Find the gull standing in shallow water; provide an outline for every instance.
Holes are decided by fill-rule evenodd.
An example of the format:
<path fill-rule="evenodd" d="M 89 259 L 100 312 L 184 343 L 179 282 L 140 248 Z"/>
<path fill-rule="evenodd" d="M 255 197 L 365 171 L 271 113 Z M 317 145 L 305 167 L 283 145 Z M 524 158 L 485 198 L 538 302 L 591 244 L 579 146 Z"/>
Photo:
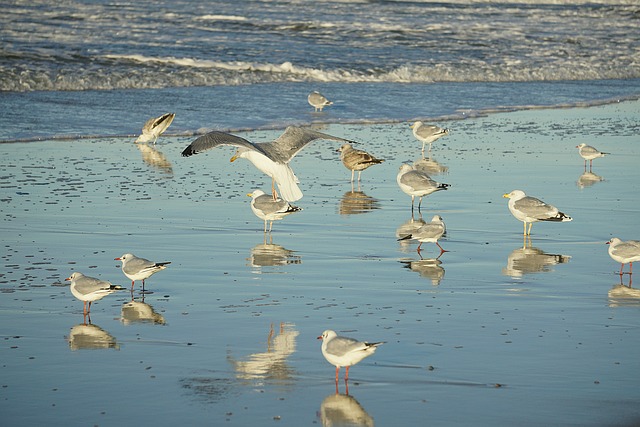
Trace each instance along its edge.
<path fill-rule="evenodd" d="M 554 206 L 548 204 L 536 198 L 528 196 L 521 190 L 514 190 L 503 195 L 504 198 L 509 198 L 508 207 L 514 217 L 523 222 L 524 230 L 524 235 L 530 235 L 532 224 L 538 221 L 565 222 L 572 221 L 572 218 L 560 211 Z M 529 223 L 529 227 L 527 232 L 527 223 Z"/>
<path fill-rule="evenodd" d="M 584 166 L 586 171 L 587 161 L 588 159 L 590 168 L 592 167 L 592 161 L 596 158 L 603 157 L 610 153 L 601 152 L 595 148 L 584 143 L 579 144 L 575 147 L 579 149 L 579 154 L 584 160 Z"/>
<path fill-rule="evenodd" d="M 85 315 L 89 314 L 92 302 L 99 300 L 108 295 L 124 288 L 99 279 L 83 275 L 82 273 L 74 272 L 64 281 L 71 281 L 70 289 L 73 296 L 84 302 L 83 309 L 83 314 Z"/>
<path fill-rule="evenodd" d="M 354 182 L 354 173 L 357 169 L 359 173 L 358 178 L 358 182 L 360 182 L 362 171 L 373 165 L 382 163 L 384 160 L 376 158 L 367 152 L 353 148 L 350 144 L 344 144 L 337 150 L 341 153 L 340 156 L 342 162 L 347 169 L 351 170 L 351 182 Z"/>
<path fill-rule="evenodd" d="M 416 170 L 413 166 L 406 164 L 402 164 L 397 175 L 397 182 L 402 191 L 411 196 L 412 202 L 412 213 L 414 209 L 414 200 L 415 196 L 419 196 L 419 200 L 418 211 L 420 212 L 422 197 L 441 190 L 447 190 L 450 185 L 437 182 L 430 178 L 426 173 Z"/>
<path fill-rule="evenodd" d="M 328 100 L 327 98 L 317 91 L 314 91 L 309 94 L 307 99 L 309 104 L 314 107 L 316 112 L 322 111 L 325 106 L 333 105 L 333 102 Z"/>
<path fill-rule="evenodd" d="M 323 340 L 321 348 L 322 353 L 326 360 L 336 367 L 336 387 L 339 379 L 339 369 L 345 366 L 345 382 L 348 381 L 349 368 L 375 352 L 378 346 L 386 342 L 381 342 L 371 343 L 358 341 L 352 338 L 338 336 L 334 330 L 326 330 L 317 338 Z"/>
<path fill-rule="evenodd" d="M 611 258 L 616 261 L 621 263 L 620 276 L 623 276 L 624 263 L 629 263 L 630 267 L 629 275 L 632 275 L 632 266 L 633 262 L 640 261 L 640 241 L 631 240 L 627 241 L 622 241 L 621 239 L 613 237 L 609 242 L 605 243 L 609 245 L 608 252 Z"/>
<path fill-rule="evenodd" d="M 258 169 L 272 178 L 272 190 L 273 200 L 277 199 L 275 188 L 277 183 L 282 199 L 292 202 L 300 199 L 304 196 L 297 184 L 298 180 L 289 164 L 292 158 L 309 143 L 318 139 L 330 140 L 348 143 L 354 142 L 348 140 L 301 127 L 290 126 L 286 128 L 285 132 L 272 142 L 253 143 L 243 138 L 220 131 L 212 131 L 196 139 L 182 152 L 182 156 L 189 156 L 223 145 L 231 145 L 239 147 L 236 153 L 229 161 L 233 162 L 238 158 L 246 158 Z"/>
<path fill-rule="evenodd" d="M 166 269 L 166 265 L 170 264 L 170 262 L 161 262 L 159 263 L 153 262 L 147 259 L 137 257 L 129 253 L 125 254 L 113 260 L 117 260 L 122 261 L 122 270 L 126 277 L 127 277 L 132 281 L 131 288 L 133 292 L 135 281 L 141 279 L 144 291 L 145 280 L 157 272 Z"/>
<path fill-rule="evenodd" d="M 445 234 L 446 227 L 441 216 L 439 215 L 434 215 L 431 222 L 424 224 L 414 232 L 398 239 L 399 240 L 415 239 L 420 242 L 416 251 L 420 253 L 422 243 L 435 243 L 440 249 L 440 255 L 447 251 L 442 248 L 437 241 Z"/>
<path fill-rule="evenodd" d="M 273 200 L 272 196 L 266 194 L 261 190 L 255 190 L 251 193 L 247 194 L 247 196 L 252 197 L 251 206 L 252 211 L 256 216 L 264 221 L 264 232 L 267 233 L 267 221 L 270 221 L 269 232 L 272 230 L 273 221 L 281 220 L 288 215 L 302 210 L 303 209 L 293 205 L 282 199 Z"/>
<path fill-rule="evenodd" d="M 441 128 L 435 125 L 426 125 L 421 121 L 417 121 L 410 125 L 413 130 L 413 134 L 417 139 L 423 143 L 422 148 L 423 154 L 425 150 L 425 144 L 429 144 L 429 151 L 431 151 L 432 143 L 438 139 L 448 134 L 450 130 Z"/>
<path fill-rule="evenodd" d="M 166 113 L 159 117 L 149 119 L 143 126 L 141 135 L 137 138 L 136 143 L 146 143 L 152 141 L 154 145 L 158 138 L 170 125 L 175 117 L 175 113 Z"/>

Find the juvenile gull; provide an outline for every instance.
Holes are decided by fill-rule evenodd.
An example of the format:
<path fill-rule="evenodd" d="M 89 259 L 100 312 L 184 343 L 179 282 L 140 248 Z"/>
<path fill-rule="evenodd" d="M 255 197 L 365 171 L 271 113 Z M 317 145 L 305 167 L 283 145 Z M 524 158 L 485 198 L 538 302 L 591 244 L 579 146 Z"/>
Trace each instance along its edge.
<path fill-rule="evenodd" d="M 87 276 L 86 276 L 79 272 L 73 272 L 69 278 L 64 279 L 71 282 L 70 288 L 72 295 L 83 302 L 83 314 L 89 314 L 92 302 L 99 300 L 110 294 L 123 289 L 121 286 L 110 284 L 110 282 Z"/>
<path fill-rule="evenodd" d="M 524 230 L 524 235 L 530 235 L 531 229 L 533 223 L 539 221 L 565 222 L 572 221 L 572 218 L 560 211 L 554 206 L 548 204 L 536 198 L 528 196 L 521 190 L 514 190 L 503 195 L 504 198 L 509 198 L 508 207 L 514 217 L 523 222 Z M 529 228 L 527 232 L 527 223 L 529 223 Z"/>
<path fill-rule="evenodd" d="M 589 166 L 592 167 L 592 161 L 596 158 L 603 157 L 610 153 L 601 152 L 595 148 L 584 143 L 579 144 L 575 147 L 579 149 L 579 154 L 584 160 L 584 166 L 586 170 L 587 160 L 589 160 Z"/>
<path fill-rule="evenodd" d="M 406 164 L 402 164 L 397 175 L 397 182 L 402 191 L 411 196 L 412 200 L 412 213 L 414 208 L 414 202 L 415 196 L 420 197 L 419 202 L 418 209 L 420 212 L 422 197 L 441 190 L 447 190 L 450 185 L 437 182 L 430 178 L 426 173 L 416 170 L 413 166 Z"/>
<path fill-rule="evenodd" d="M 143 290 L 145 285 L 145 280 L 157 272 L 165 269 L 170 262 L 161 262 L 159 263 L 153 262 L 147 259 L 137 257 L 130 253 L 127 253 L 113 260 L 117 260 L 122 261 L 122 270 L 126 277 L 127 277 L 132 281 L 131 288 L 132 291 L 136 280 L 142 280 Z"/>
<path fill-rule="evenodd" d="M 384 160 L 376 158 L 367 152 L 353 148 L 351 144 L 344 144 L 337 150 L 341 153 L 340 156 L 342 162 L 347 169 L 351 170 L 351 182 L 354 182 L 354 172 L 359 171 L 358 182 L 360 182 L 362 171 L 373 165 L 382 163 Z"/>
<path fill-rule="evenodd" d="M 137 138 L 136 143 L 145 143 L 153 141 L 153 144 L 155 144 L 158 138 L 170 125 L 175 117 L 175 113 L 166 113 L 159 117 L 149 119 L 143 126 L 141 135 Z"/>
<path fill-rule="evenodd" d="M 403 240 L 412 239 L 420 241 L 417 250 L 420 254 L 422 243 L 435 243 L 440 249 L 440 254 L 447 252 L 439 245 L 438 241 L 444 234 L 446 230 L 446 227 L 441 216 L 439 215 L 434 215 L 431 221 L 423 225 L 412 233 L 402 237 L 397 240 Z"/>
<path fill-rule="evenodd" d="M 413 134 L 417 139 L 423 143 L 422 148 L 422 152 L 426 151 L 425 150 L 425 144 L 429 144 L 429 151 L 431 151 L 432 143 L 438 139 L 448 134 L 450 130 L 441 128 L 435 125 L 429 125 L 425 124 L 421 121 L 417 121 L 410 125 L 413 130 Z"/>
<path fill-rule="evenodd" d="M 309 143 L 317 139 L 321 139 L 352 143 L 352 141 L 301 127 L 290 126 L 286 128 L 285 132 L 272 142 L 253 143 L 243 138 L 220 131 L 212 131 L 196 139 L 182 152 L 182 156 L 189 156 L 223 145 L 231 145 L 239 147 L 236 153 L 229 161 L 233 162 L 238 158 L 246 158 L 258 169 L 272 178 L 272 188 L 273 200 L 277 199 L 275 188 L 277 183 L 282 199 L 292 202 L 300 199 L 303 195 L 297 184 L 298 180 L 289 165 L 292 158 Z"/>
<path fill-rule="evenodd" d="M 303 209 L 293 205 L 282 199 L 273 200 L 272 196 L 266 194 L 261 190 L 255 190 L 251 193 L 247 194 L 247 196 L 252 197 L 251 206 L 252 211 L 256 216 L 264 221 L 264 232 L 267 233 L 267 221 L 270 221 L 269 232 L 272 230 L 273 221 L 281 220 L 288 215 L 302 210 Z"/>
<path fill-rule="evenodd" d="M 335 379 L 337 384 L 339 377 L 339 369 L 345 366 L 345 382 L 348 381 L 349 368 L 375 352 L 378 346 L 384 344 L 384 342 L 371 343 L 358 341 L 352 338 L 338 336 L 334 330 L 326 330 L 317 338 L 323 340 L 321 348 L 323 355 L 327 361 L 336 367 L 336 375 Z"/>
<path fill-rule="evenodd" d="M 627 241 L 622 241 L 621 239 L 613 237 L 607 244 L 609 245 L 608 252 L 611 258 L 616 261 L 621 263 L 620 275 L 623 275 L 624 264 L 627 263 L 630 265 L 630 269 L 629 274 L 632 274 L 632 266 L 633 262 L 640 261 L 640 241 L 631 240 Z"/>
<path fill-rule="evenodd" d="M 315 112 L 322 111 L 325 106 L 333 105 L 333 102 L 328 100 L 327 98 L 317 91 L 312 91 L 308 96 L 308 103 L 315 108 Z"/>

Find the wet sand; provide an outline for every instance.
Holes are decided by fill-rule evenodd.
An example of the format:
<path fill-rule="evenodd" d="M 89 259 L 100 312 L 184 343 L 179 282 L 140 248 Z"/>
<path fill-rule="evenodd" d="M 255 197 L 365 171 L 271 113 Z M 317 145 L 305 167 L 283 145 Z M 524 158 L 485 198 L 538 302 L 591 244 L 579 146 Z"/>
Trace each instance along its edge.
<path fill-rule="evenodd" d="M 607 256 L 608 238 L 639 239 L 638 101 L 596 107 L 520 111 L 443 123 L 452 133 L 433 144 L 431 158 L 421 162 L 436 179 L 452 187 L 424 198 L 422 220 L 440 214 L 448 227 L 441 245 L 449 251 L 436 260 L 437 246 L 423 243 L 422 260 L 414 242 L 397 242 L 397 235 L 421 219 L 411 215 L 410 200 L 395 184 L 401 162 L 420 160 L 420 145 L 406 124 L 330 125 L 320 130 L 361 142 L 363 148 L 386 161 L 363 172 L 361 187 L 351 189 L 348 172 L 339 161 L 338 145 L 325 140 L 309 146 L 291 162 L 306 196 L 295 204 L 305 209 L 275 223 L 272 235 L 265 240 L 262 222 L 252 214 L 246 194 L 257 187 L 268 193 L 270 181 L 245 160 L 229 164 L 232 148 L 220 148 L 185 159 L 179 155 L 191 137 L 160 138 L 157 147 L 139 146 L 120 138 L 0 144 L 5 163 L 0 179 L 4 267 L 0 277 L 1 373 L 0 412 L 6 425 L 103 425 L 144 424 L 327 425 L 355 417 L 354 425 L 564 425 L 631 425 L 640 420 L 640 292 L 628 287 L 631 277 L 616 275 L 620 266 Z M 147 280 L 148 294 L 121 292 L 93 303 L 90 324 L 83 325 L 82 305 L 63 282 L 74 270 L 128 287 L 130 283 L 113 259 L 127 252 L 172 265 Z M 333 369 L 322 357 L 318 337 L 326 328 L 365 340 L 388 342 L 350 371 L 349 396 L 335 395 Z M 503 194 L 517 188 L 555 205 L 575 219 L 567 223 L 535 223 L 530 242 L 523 241 L 522 224 L 510 215 Z M 582 141 L 613 154 L 595 161 L 589 174 L 575 148 Z M 255 141 L 275 137 L 280 131 L 259 131 L 240 134 Z"/>

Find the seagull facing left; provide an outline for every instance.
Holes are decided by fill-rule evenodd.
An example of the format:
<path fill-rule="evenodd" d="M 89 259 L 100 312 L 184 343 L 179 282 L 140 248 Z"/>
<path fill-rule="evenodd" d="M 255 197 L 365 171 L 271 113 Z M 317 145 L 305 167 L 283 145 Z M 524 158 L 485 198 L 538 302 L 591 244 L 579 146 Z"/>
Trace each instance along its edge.
<path fill-rule="evenodd" d="M 83 314 L 89 314 L 92 302 L 99 300 L 110 294 L 123 289 L 121 286 L 111 284 L 110 282 L 87 276 L 79 272 L 74 272 L 65 281 L 71 281 L 70 288 L 71 292 L 75 297 L 83 302 Z"/>
<path fill-rule="evenodd" d="M 167 268 L 166 265 L 170 264 L 170 262 L 154 262 L 147 259 L 141 258 L 129 253 L 127 253 L 113 260 L 117 260 L 122 261 L 122 270 L 126 277 L 127 277 L 132 281 L 131 288 L 132 292 L 136 280 L 142 280 L 143 290 L 145 285 L 145 280 L 157 272 Z"/>
<path fill-rule="evenodd" d="M 378 347 L 386 342 L 381 342 L 371 343 L 359 341 L 348 337 L 338 336 L 336 332 L 332 330 L 326 330 L 317 338 L 323 340 L 321 348 L 322 353 L 327 361 L 336 367 L 336 375 L 335 379 L 337 384 L 339 377 L 339 369 L 345 366 L 345 382 L 348 381 L 349 367 L 356 364 L 365 358 L 372 355 Z"/>
<path fill-rule="evenodd" d="M 182 156 L 186 157 L 223 145 L 232 145 L 238 147 L 236 154 L 230 159 L 231 163 L 238 158 L 244 158 L 248 160 L 258 169 L 272 178 L 272 193 L 274 201 L 278 198 L 274 184 L 278 185 L 282 199 L 291 202 L 301 199 L 303 195 L 297 184 L 299 182 L 289 164 L 293 157 L 308 144 L 315 140 L 322 139 L 350 143 L 354 143 L 352 141 L 301 127 L 289 126 L 276 140 L 269 142 L 253 143 L 243 138 L 220 131 L 212 131 L 198 138 L 182 151 Z"/>
<path fill-rule="evenodd" d="M 267 221 L 270 221 L 269 232 L 271 232 L 273 224 L 273 221 L 281 220 L 286 216 L 293 213 L 301 211 L 302 209 L 287 202 L 281 199 L 273 200 L 272 196 L 266 194 L 261 190 L 255 190 L 251 193 L 247 194 L 247 196 L 252 197 L 251 206 L 252 211 L 256 216 L 264 221 L 264 232 L 267 233 Z"/>
<path fill-rule="evenodd" d="M 572 221 L 571 217 L 560 211 L 554 206 L 548 204 L 534 197 L 528 196 L 521 190 L 514 190 L 503 195 L 504 198 L 509 198 L 508 207 L 514 217 L 523 222 L 524 230 L 524 235 L 530 235 L 531 229 L 533 223 L 539 221 L 565 222 Z M 527 223 L 529 223 L 529 227 L 527 232 Z"/>
<path fill-rule="evenodd" d="M 143 126 L 141 135 L 136 139 L 135 143 L 146 143 L 152 141 L 154 145 L 158 138 L 170 125 L 175 117 L 175 113 L 166 113 L 159 117 L 149 119 Z"/>

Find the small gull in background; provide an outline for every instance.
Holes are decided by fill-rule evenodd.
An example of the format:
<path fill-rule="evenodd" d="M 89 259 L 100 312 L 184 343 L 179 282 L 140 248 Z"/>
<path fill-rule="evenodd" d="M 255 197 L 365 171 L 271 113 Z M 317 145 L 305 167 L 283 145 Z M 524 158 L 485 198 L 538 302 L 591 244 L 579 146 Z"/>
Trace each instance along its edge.
<path fill-rule="evenodd" d="M 429 151 L 431 151 L 432 143 L 438 139 L 444 136 L 449 134 L 449 130 L 441 128 L 435 125 L 429 125 L 425 124 L 421 121 L 417 121 L 410 125 L 413 131 L 413 134 L 417 139 L 423 143 L 422 148 L 422 152 L 426 151 L 425 150 L 425 146 L 428 142 L 429 146 Z"/>
<path fill-rule="evenodd" d="M 272 188 L 273 200 L 277 199 L 275 188 L 277 183 L 282 199 L 292 202 L 300 199 L 304 196 L 297 184 L 299 182 L 289 164 L 293 157 L 309 143 L 318 139 L 330 140 L 349 143 L 354 142 L 348 140 L 301 127 L 290 126 L 286 128 L 285 132 L 272 142 L 252 143 L 243 138 L 220 131 L 212 131 L 194 140 L 188 147 L 183 150 L 182 155 L 186 157 L 223 145 L 231 145 L 239 147 L 236 153 L 229 161 L 233 162 L 238 158 L 246 158 L 258 169 L 272 178 Z"/>
<path fill-rule="evenodd" d="M 623 241 L 620 239 L 615 237 L 605 244 L 609 244 L 608 252 L 611 258 L 616 261 L 621 263 L 620 276 L 623 275 L 624 264 L 628 263 L 630 266 L 629 274 L 632 275 L 632 266 L 633 262 L 640 261 L 640 241 L 631 240 L 627 241 Z"/>
<path fill-rule="evenodd" d="M 175 116 L 175 113 L 166 113 L 159 117 L 149 119 L 143 126 L 141 135 L 136 139 L 135 143 L 144 143 L 153 142 L 154 145 L 161 134 L 165 132 L 172 122 Z"/>
<path fill-rule="evenodd" d="M 309 94 L 307 99 L 309 104 L 314 107 L 316 112 L 322 111 L 325 106 L 333 105 L 333 102 L 328 100 L 327 98 L 317 91 L 314 91 Z"/>
<path fill-rule="evenodd" d="M 70 287 L 71 293 L 79 300 L 83 301 L 83 314 L 85 315 L 89 314 L 92 302 L 99 300 L 110 294 L 123 289 L 121 286 L 110 284 L 110 282 L 87 276 L 79 272 L 73 272 L 69 278 L 64 279 L 71 282 Z"/>
<path fill-rule="evenodd" d="M 247 194 L 247 196 L 252 197 L 251 204 L 251 209 L 256 216 L 264 221 L 264 232 L 267 233 L 267 221 L 270 221 L 269 230 L 270 233 L 272 229 L 273 221 L 281 220 L 288 215 L 297 212 L 302 211 L 302 208 L 292 205 L 288 202 L 279 198 L 274 200 L 272 196 L 266 194 L 261 190 L 255 190 L 251 193 Z"/>
<path fill-rule="evenodd" d="M 601 157 L 603 157 L 610 153 L 601 152 L 595 148 L 584 143 L 579 144 L 575 147 L 579 149 L 579 154 L 584 160 L 584 166 L 586 171 L 587 161 L 588 159 L 590 168 L 592 167 L 592 160 Z"/>
<path fill-rule="evenodd" d="M 437 182 L 430 178 L 426 173 L 416 170 L 413 166 L 406 164 L 402 164 L 397 175 L 397 182 L 402 191 L 411 196 L 412 202 L 412 213 L 414 208 L 414 200 L 417 195 L 419 199 L 418 211 L 420 211 L 422 197 L 426 196 L 440 190 L 447 190 L 450 185 Z"/>
<path fill-rule="evenodd" d="M 509 198 L 508 207 L 514 217 L 523 222 L 524 230 L 524 235 L 530 235 L 533 222 L 540 221 L 563 222 L 572 221 L 572 218 L 560 211 L 554 206 L 548 204 L 534 197 L 528 196 L 522 190 L 514 190 L 503 195 L 504 198 Z M 529 228 L 527 232 L 527 223 L 529 223 Z"/>
<path fill-rule="evenodd" d="M 379 345 L 384 344 L 384 342 L 371 343 L 358 341 L 354 339 L 337 335 L 335 331 L 331 330 L 326 330 L 317 338 L 323 340 L 321 348 L 322 354 L 328 362 L 336 367 L 336 375 L 335 379 L 337 385 L 339 378 L 339 369 L 345 366 L 345 382 L 348 382 L 349 368 L 374 353 Z"/>
<path fill-rule="evenodd" d="M 402 237 L 397 240 L 405 240 L 412 239 L 420 241 L 416 252 L 420 253 L 422 243 L 435 243 L 440 249 L 440 255 L 447 251 L 442 248 L 437 241 L 445 234 L 446 227 L 441 216 L 439 215 L 434 215 L 431 221 L 423 225 L 412 233 Z"/>
<path fill-rule="evenodd" d="M 354 182 L 354 172 L 359 171 L 358 179 L 359 183 L 361 179 L 361 172 L 369 167 L 373 165 L 382 163 L 384 160 L 376 158 L 367 152 L 353 148 L 351 144 L 344 144 L 337 150 L 341 153 L 340 156 L 342 162 L 347 169 L 351 170 L 351 182 Z"/>
<path fill-rule="evenodd" d="M 131 290 L 134 289 L 135 280 L 142 280 L 142 288 L 144 291 L 145 280 L 157 272 L 167 268 L 166 265 L 171 263 L 169 262 L 154 262 L 147 259 L 137 257 L 130 253 L 127 253 L 113 260 L 117 260 L 122 261 L 122 270 L 126 277 L 127 277 L 132 281 Z"/>

